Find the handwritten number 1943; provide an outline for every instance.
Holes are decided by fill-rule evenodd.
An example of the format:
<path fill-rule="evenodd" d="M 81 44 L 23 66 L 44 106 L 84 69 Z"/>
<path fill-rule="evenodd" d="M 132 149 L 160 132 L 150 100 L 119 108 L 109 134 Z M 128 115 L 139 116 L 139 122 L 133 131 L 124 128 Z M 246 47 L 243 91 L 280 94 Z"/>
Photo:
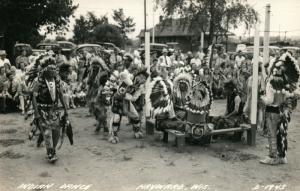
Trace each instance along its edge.
<path fill-rule="evenodd" d="M 279 191 L 284 190 L 288 187 L 287 186 L 286 184 L 275 185 L 273 184 L 265 185 L 261 185 L 257 184 L 256 186 L 251 189 L 254 191 L 264 191 L 262 190 L 269 191 Z"/>

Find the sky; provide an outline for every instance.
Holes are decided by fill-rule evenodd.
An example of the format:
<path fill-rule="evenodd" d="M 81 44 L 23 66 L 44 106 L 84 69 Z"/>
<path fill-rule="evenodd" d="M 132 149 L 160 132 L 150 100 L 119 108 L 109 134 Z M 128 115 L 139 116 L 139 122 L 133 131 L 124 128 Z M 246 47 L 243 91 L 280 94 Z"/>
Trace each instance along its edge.
<path fill-rule="evenodd" d="M 260 30 L 263 31 L 264 27 L 265 6 L 269 3 L 271 6 L 271 21 L 270 28 L 272 36 L 278 36 L 281 30 L 280 36 L 283 38 L 285 34 L 284 31 L 288 31 L 286 33 L 287 36 L 300 36 L 300 21 L 297 19 L 300 19 L 300 0 L 246 0 L 250 5 L 259 12 L 261 21 L 260 26 Z M 113 22 L 112 15 L 113 9 L 123 8 L 126 16 L 133 17 L 136 24 L 136 30 L 128 37 L 135 38 L 139 34 L 140 30 L 144 28 L 144 0 L 74 0 L 74 3 L 79 5 L 79 6 L 75 13 L 75 18 L 77 18 L 81 15 L 86 15 L 87 12 L 94 12 L 97 16 L 106 15 L 108 16 L 110 22 Z M 153 15 L 153 0 L 147 0 L 147 27 L 151 27 L 159 22 L 159 17 L 162 13 L 161 9 L 156 10 Z M 246 31 L 242 28 L 238 28 L 238 29 L 231 31 L 238 36 L 244 36 Z M 72 17 L 70 25 L 70 32 L 67 32 L 67 38 L 72 37 L 72 31 L 75 21 Z"/>

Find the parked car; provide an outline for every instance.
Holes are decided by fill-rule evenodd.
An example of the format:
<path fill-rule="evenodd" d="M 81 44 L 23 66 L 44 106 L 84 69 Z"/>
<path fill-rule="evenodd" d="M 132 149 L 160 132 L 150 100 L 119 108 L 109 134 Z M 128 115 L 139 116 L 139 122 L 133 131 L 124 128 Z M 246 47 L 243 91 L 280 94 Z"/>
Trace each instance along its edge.
<path fill-rule="evenodd" d="M 246 48 L 245 55 L 247 56 L 251 59 L 253 58 L 254 50 L 254 46 L 249 46 Z M 274 56 L 276 53 L 280 51 L 280 48 L 276 46 L 269 46 L 269 54 Z M 259 48 L 259 52 L 263 52 L 263 48 L 265 47 L 261 46 Z"/>
<path fill-rule="evenodd" d="M 69 41 L 57 41 L 57 42 L 64 52 L 65 51 L 70 51 L 74 49 L 75 47 L 76 49 L 76 44 L 73 43 Z"/>
<path fill-rule="evenodd" d="M 174 51 L 180 49 L 179 44 L 178 42 L 170 42 L 166 43 L 167 47 L 168 45 L 169 51 L 170 49 Z"/>
<path fill-rule="evenodd" d="M 150 43 L 150 52 L 153 53 L 157 53 L 157 55 L 158 57 L 162 55 L 162 52 L 164 48 L 168 49 L 169 48 L 168 45 L 164 44 L 154 43 Z M 144 43 L 143 45 L 142 43 L 139 49 L 139 50 L 141 53 L 141 55 L 143 55 L 145 51 L 144 47 Z"/>
<path fill-rule="evenodd" d="M 288 51 L 295 57 L 299 57 L 300 55 L 300 48 L 298 47 L 294 47 L 288 46 L 290 47 L 282 47 L 281 50 Z"/>
<path fill-rule="evenodd" d="M 53 50 L 54 52 L 58 52 L 57 51 L 60 47 L 61 46 L 57 43 L 39 43 L 36 47 L 36 49 L 44 50 L 49 49 Z"/>
<path fill-rule="evenodd" d="M 111 50 L 119 52 L 122 50 L 114 44 L 113 43 L 103 42 L 98 42 L 100 43 L 96 43 L 98 44 L 105 48 L 107 50 Z"/>
<path fill-rule="evenodd" d="M 46 50 L 38 49 L 32 49 L 32 55 L 36 55 L 34 56 L 40 55 L 46 52 Z"/>
<path fill-rule="evenodd" d="M 95 54 L 99 51 L 103 51 L 104 49 L 101 45 L 97 44 L 82 44 L 78 45 L 75 49 L 73 49 L 72 53 L 76 55 L 77 55 L 84 52 L 85 51 L 89 52 L 87 53 Z"/>
<path fill-rule="evenodd" d="M 15 57 L 19 56 L 24 49 L 25 51 L 26 49 L 27 53 L 28 56 L 32 54 L 32 48 L 30 44 L 20 43 L 16 43 L 14 47 L 14 53 L 13 51 L 14 57 Z"/>

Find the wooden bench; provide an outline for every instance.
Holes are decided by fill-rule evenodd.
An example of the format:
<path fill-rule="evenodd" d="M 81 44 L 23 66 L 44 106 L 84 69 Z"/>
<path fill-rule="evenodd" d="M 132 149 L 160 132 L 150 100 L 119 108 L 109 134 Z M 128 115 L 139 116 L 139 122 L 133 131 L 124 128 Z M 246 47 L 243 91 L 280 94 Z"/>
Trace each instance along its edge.
<path fill-rule="evenodd" d="M 213 130 L 208 134 L 211 135 L 215 135 L 228 133 L 235 132 L 240 132 L 247 131 L 247 144 L 253 146 L 255 145 L 256 137 L 256 127 L 254 125 L 246 124 L 240 124 L 240 127 L 235 128 L 221 129 L 217 130 Z"/>
<path fill-rule="evenodd" d="M 213 130 L 207 134 L 210 135 L 215 135 L 229 133 L 236 132 L 240 132 L 247 131 L 247 144 L 251 146 L 255 146 L 256 138 L 256 127 L 255 125 L 245 124 L 240 124 L 240 127 L 234 128 L 225 129 Z M 163 141 L 167 143 L 168 141 L 168 134 L 171 134 L 175 136 L 175 142 L 177 147 L 183 147 L 185 143 L 185 139 L 186 135 L 180 132 L 175 130 L 168 129 L 164 131 L 164 134 Z M 146 124 L 146 134 L 148 135 L 152 135 L 154 134 L 154 130 L 157 124 L 156 123 L 156 122 L 151 121 L 147 121 Z"/>

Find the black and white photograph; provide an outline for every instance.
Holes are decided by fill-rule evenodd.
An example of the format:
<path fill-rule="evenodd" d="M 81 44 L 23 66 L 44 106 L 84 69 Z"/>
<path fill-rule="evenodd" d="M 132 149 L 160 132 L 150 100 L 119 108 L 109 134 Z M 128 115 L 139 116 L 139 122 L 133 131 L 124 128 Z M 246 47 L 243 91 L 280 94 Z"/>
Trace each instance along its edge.
<path fill-rule="evenodd" d="M 300 0 L 4 0 L 0 0 L 0 191 L 196 191 L 300 191 L 300 109 L 297 102 L 300 98 L 300 11 Z"/>

